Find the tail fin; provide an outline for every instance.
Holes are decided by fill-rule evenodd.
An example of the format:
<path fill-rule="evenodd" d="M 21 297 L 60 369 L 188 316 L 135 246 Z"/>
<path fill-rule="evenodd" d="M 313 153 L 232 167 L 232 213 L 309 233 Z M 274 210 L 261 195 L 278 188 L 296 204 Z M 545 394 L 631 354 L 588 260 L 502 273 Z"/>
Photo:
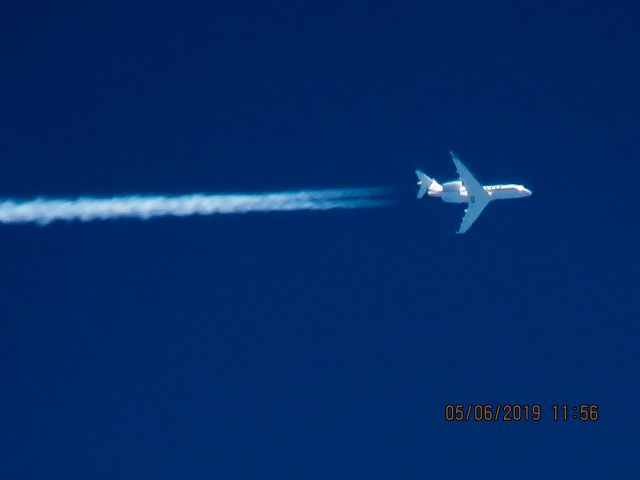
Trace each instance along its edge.
<path fill-rule="evenodd" d="M 420 170 L 415 170 L 418 180 L 417 184 L 419 185 L 419 189 L 417 193 L 417 198 L 419 199 L 423 197 L 434 183 L 434 186 L 439 186 L 439 184 L 433 179 Z"/>

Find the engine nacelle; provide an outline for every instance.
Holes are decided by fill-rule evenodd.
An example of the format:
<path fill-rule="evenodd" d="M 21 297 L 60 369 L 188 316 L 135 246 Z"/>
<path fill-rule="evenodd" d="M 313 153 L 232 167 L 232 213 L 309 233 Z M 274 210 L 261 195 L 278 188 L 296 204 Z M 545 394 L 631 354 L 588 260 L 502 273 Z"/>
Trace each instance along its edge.
<path fill-rule="evenodd" d="M 458 181 L 447 182 L 443 184 L 443 192 L 441 196 L 444 202 L 453 203 L 463 203 L 467 201 L 467 193 L 466 189 L 463 184 L 459 179 Z"/>

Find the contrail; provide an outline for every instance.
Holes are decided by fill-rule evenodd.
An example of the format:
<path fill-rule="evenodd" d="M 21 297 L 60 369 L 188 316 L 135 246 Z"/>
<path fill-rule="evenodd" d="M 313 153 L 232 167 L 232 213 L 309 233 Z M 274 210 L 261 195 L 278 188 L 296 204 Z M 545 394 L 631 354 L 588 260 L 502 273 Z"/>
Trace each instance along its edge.
<path fill-rule="evenodd" d="M 381 207 L 389 205 L 390 201 L 381 197 L 389 190 L 380 188 L 353 188 L 351 189 L 324 189 L 244 194 L 193 194 L 178 196 L 147 196 L 135 195 L 105 198 L 82 197 L 74 199 L 55 199 L 39 198 L 27 201 L 9 200 L 0 201 L 0 223 L 34 223 L 45 225 L 57 220 L 83 222 L 124 218 L 148 219 L 163 216 L 177 216 L 206 215 L 305 210 L 353 209 Z"/>

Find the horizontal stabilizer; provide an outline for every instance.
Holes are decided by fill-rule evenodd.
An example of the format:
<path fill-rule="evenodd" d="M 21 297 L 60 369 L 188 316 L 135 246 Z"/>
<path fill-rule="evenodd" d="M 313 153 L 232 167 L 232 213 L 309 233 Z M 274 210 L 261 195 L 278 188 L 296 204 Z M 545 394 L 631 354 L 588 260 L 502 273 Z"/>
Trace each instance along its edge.
<path fill-rule="evenodd" d="M 423 197 L 432 186 L 439 186 L 439 184 L 433 179 L 420 170 L 415 170 L 418 180 L 417 184 L 419 185 L 419 189 L 417 193 L 417 198 L 419 199 Z"/>

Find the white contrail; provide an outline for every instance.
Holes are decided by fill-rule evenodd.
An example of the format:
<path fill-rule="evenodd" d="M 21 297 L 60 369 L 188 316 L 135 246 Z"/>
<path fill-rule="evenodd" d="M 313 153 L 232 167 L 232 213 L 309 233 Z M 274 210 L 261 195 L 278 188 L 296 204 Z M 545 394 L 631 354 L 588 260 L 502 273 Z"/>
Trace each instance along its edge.
<path fill-rule="evenodd" d="M 148 219 L 152 217 L 227 214 L 257 212 L 370 208 L 388 205 L 388 200 L 379 197 L 388 190 L 377 188 L 358 188 L 354 189 L 309 190 L 245 194 L 194 194 L 179 196 L 140 196 L 136 195 L 107 198 L 82 197 L 75 199 L 52 199 L 40 198 L 26 201 L 8 200 L 0 201 L 0 223 L 36 223 L 44 225 L 57 220 L 86 222 L 96 220 L 107 220 L 127 217 L 131 218 Z"/>

